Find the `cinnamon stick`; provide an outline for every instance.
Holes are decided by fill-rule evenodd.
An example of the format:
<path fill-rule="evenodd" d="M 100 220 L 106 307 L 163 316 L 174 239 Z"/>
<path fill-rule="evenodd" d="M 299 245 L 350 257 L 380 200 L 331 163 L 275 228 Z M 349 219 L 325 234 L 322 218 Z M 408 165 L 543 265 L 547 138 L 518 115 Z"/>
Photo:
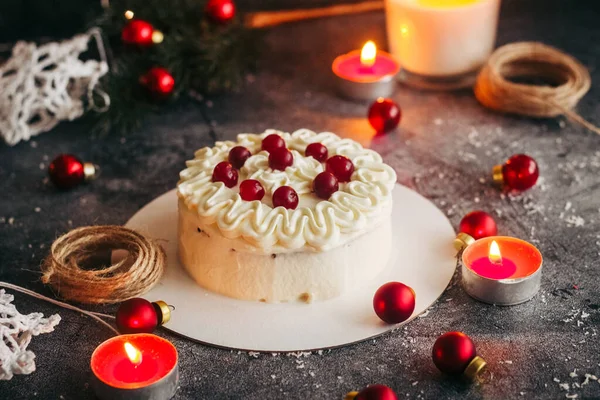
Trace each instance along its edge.
<path fill-rule="evenodd" d="M 269 27 L 291 22 L 327 17 L 354 14 L 382 10 L 384 6 L 383 0 L 370 0 L 359 3 L 335 5 L 321 8 L 302 9 L 278 11 L 250 13 L 246 15 L 245 24 L 248 28 L 252 28 L 256 29 Z"/>

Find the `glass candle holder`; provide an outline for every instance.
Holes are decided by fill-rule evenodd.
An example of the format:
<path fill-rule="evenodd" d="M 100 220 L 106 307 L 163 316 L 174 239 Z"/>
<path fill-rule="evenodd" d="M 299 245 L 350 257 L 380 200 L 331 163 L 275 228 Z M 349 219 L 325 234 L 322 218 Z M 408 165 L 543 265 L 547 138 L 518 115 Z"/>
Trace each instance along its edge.
<path fill-rule="evenodd" d="M 496 37 L 500 0 L 385 0 L 388 40 L 392 56 L 401 63 L 402 71 L 399 78 L 407 84 L 423 88 L 440 89 L 449 89 L 472 86 L 478 72 L 493 50 Z"/>

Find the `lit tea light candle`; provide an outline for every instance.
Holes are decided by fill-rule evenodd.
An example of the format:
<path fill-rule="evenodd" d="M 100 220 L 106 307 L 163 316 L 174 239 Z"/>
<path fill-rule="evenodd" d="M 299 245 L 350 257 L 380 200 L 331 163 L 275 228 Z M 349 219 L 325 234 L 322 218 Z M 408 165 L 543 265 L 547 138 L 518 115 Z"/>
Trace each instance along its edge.
<path fill-rule="evenodd" d="M 465 86 L 473 83 L 477 71 L 485 62 L 492 52 L 495 42 L 500 0 L 385 0 L 388 40 L 392 54 L 403 66 L 402 79 L 417 86 L 442 89 Z"/>
<path fill-rule="evenodd" d="M 378 50 L 374 42 L 368 41 L 361 50 L 356 50 L 336 58 L 332 65 L 332 70 L 336 77 L 338 89 L 343 96 L 353 99 L 360 100 L 374 100 L 380 97 L 387 97 L 392 94 L 395 86 L 395 82 L 394 78 L 400 69 L 399 65 L 390 54 Z"/>
<path fill-rule="evenodd" d="M 502 305 L 512 305 L 524 302 L 532 298 L 539 290 L 541 278 L 542 256 L 538 249 L 531 244 L 522 240 L 510 237 L 493 236 L 480 239 L 466 247 L 462 255 L 462 284 L 467 293 L 478 300 L 491 304 Z"/>
<path fill-rule="evenodd" d="M 166 400 L 171 398 L 175 393 L 178 383 L 178 353 L 174 346 L 167 340 L 152 334 L 134 334 L 130 335 L 122 335 L 111 338 L 99 345 L 91 356 L 91 368 L 94 375 L 93 386 L 96 396 L 102 400 L 139 399 Z"/>

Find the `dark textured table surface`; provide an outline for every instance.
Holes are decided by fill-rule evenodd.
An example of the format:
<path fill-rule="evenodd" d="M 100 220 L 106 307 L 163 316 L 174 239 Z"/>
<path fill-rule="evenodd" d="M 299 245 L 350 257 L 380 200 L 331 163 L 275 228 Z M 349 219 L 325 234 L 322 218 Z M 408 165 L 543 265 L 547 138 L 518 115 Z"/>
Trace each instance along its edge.
<path fill-rule="evenodd" d="M 335 97 L 328 72 L 333 56 L 358 47 L 369 38 L 385 44 L 383 12 L 288 24 L 267 31 L 259 71 L 240 92 L 198 104 L 190 103 L 162 116 L 149 118 L 143 129 L 126 137 L 91 138 L 86 121 L 67 124 L 11 149 L 0 144 L 0 279 L 51 294 L 39 281 L 39 265 L 54 238 L 73 227 L 94 224 L 121 224 L 153 198 L 174 187 L 180 169 L 196 148 L 211 144 L 210 130 L 220 138 L 232 138 L 239 132 L 258 132 L 271 127 L 291 131 L 301 127 L 332 131 L 357 139 L 381 152 L 385 160 L 395 167 L 400 181 L 430 199 L 444 211 L 455 226 L 467 211 L 484 208 L 495 216 L 501 233 L 523 238 L 538 245 L 545 258 L 541 292 L 529 303 L 507 308 L 489 306 L 470 299 L 454 281 L 429 312 L 398 331 L 349 347 L 308 355 L 253 355 L 208 347 L 162 332 L 180 351 L 181 382 L 176 399 L 240 398 L 249 399 L 339 399 L 347 392 L 374 382 L 390 385 L 401 398 L 529 399 L 600 398 L 600 382 L 585 374 L 600 376 L 600 137 L 561 119 L 541 121 L 497 115 L 482 108 L 468 91 L 451 93 L 421 92 L 400 86 L 393 97 L 404 110 L 400 129 L 385 137 L 373 138 L 365 116 L 366 106 Z M 63 319 L 54 332 L 34 338 L 29 347 L 36 353 L 36 372 L 0 383 L 1 399 L 91 399 L 89 360 L 92 350 L 112 333 L 87 318 L 16 293 L 15 305 L 23 312 L 59 313 Z M 502 7 L 498 43 L 536 39 L 563 49 L 579 58 L 591 71 L 593 83 L 590 91 L 577 110 L 596 125 L 600 124 L 600 71 L 597 64 L 600 54 L 599 8 L 570 1 L 506 0 Z M 470 335 L 490 366 L 491 373 L 484 384 L 469 384 L 442 376 L 430 361 L 431 346 L 440 333 L 458 329 Z M 527 152 L 539 161 L 542 179 L 534 189 L 518 197 L 503 196 L 490 182 L 490 167 L 517 152 Z M 49 159 L 64 151 L 102 165 L 102 176 L 97 181 L 69 192 L 58 192 L 45 181 Z M 114 306 L 101 309 L 112 313 Z"/>

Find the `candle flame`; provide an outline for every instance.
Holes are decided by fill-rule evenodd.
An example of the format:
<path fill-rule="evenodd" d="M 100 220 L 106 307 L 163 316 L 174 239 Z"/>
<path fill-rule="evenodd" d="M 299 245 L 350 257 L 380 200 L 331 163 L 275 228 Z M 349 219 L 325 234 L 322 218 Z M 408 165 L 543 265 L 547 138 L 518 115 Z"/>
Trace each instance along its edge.
<path fill-rule="evenodd" d="M 366 42 L 361 51 L 360 60 L 361 64 L 366 67 L 370 67 L 374 65 L 376 57 L 377 51 L 376 44 L 372 41 Z"/>
<path fill-rule="evenodd" d="M 131 362 L 136 366 L 140 364 L 142 360 L 142 355 L 140 351 L 130 343 L 129 342 L 125 342 L 124 344 L 124 348 L 127 355 Z"/>
<path fill-rule="evenodd" d="M 489 253 L 488 257 L 491 263 L 498 264 L 502 263 L 502 258 L 499 246 L 495 240 L 493 240 L 490 246 Z"/>

